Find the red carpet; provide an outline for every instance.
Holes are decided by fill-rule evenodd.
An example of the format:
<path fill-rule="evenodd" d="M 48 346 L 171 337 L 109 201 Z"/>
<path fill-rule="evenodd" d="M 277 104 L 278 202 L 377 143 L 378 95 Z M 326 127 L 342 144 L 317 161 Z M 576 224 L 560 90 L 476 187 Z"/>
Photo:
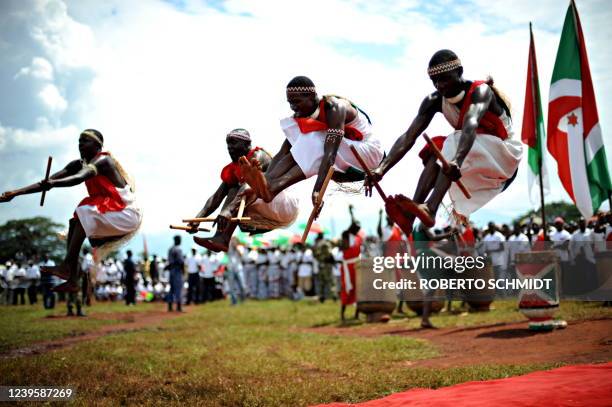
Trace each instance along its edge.
<path fill-rule="evenodd" d="M 510 378 L 486 381 L 469 382 L 437 389 L 415 389 L 391 395 L 381 399 L 355 404 L 338 403 L 326 404 L 325 407 L 345 407 L 349 406 L 370 407 L 407 407 L 424 406 L 428 407 L 449 406 L 472 406 L 476 407 L 501 406 L 571 406 L 608 407 L 612 406 L 612 362 L 606 364 L 569 366 L 547 371 L 541 371 Z"/>

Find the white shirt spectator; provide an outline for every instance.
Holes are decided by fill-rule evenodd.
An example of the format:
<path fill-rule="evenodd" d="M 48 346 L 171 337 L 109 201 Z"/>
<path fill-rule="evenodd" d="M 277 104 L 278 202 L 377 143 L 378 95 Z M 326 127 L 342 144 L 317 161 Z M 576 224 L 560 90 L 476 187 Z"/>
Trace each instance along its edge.
<path fill-rule="evenodd" d="M 202 257 L 199 253 L 195 252 L 197 253 L 194 255 L 189 256 L 186 261 L 187 272 L 190 274 L 194 274 L 199 272 L 202 264 Z"/>
<path fill-rule="evenodd" d="M 239 274 L 242 272 L 243 265 L 242 262 L 242 257 L 239 251 L 237 250 L 229 250 L 228 253 L 228 262 L 227 267 L 232 271 Z"/>
<path fill-rule="evenodd" d="M 569 251 L 571 256 L 571 260 L 575 261 L 576 257 L 582 252 L 584 253 L 586 260 L 594 264 L 595 263 L 595 259 L 593 251 L 593 242 L 594 244 L 593 234 L 592 230 L 586 228 L 584 232 L 581 232 L 580 229 L 576 230 L 571 237 L 569 247 Z"/>
<path fill-rule="evenodd" d="M 6 277 L 7 279 L 8 268 L 3 265 L 0 264 L 0 287 L 5 288 L 7 288 L 7 282 Z"/>
<path fill-rule="evenodd" d="M 281 267 L 285 269 L 289 268 L 289 267 L 291 263 L 294 258 L 294 253 L 293 253 L 289 251 L 282 255 L 281 263 Z"/>
<path fill-rule="evenodd" d="M 96 280 L 99 284 L 103 284 L 107 282 L 108 278 L 107 272 L 108 266 L 107 264 L 102 264 L 98 269 L 98 271 L 96 275 Z"/>
<path fill-rule="evenodd" d="M 112 282 L 117 281 L 121 278 L 120 277 L 119 269 L 117 265 L 113 260 L 108 266 L 106 270 L 107 276 L 107 281 Z"/>
<path fill-rule="evenodd" d="M 298 277 L 310 277 L 315 272 L 314 267 L 315 269 L 314 257 L 311 249 L 306 249 L 303 253 L 301 257 L 300 263 L 298 267 Z"/>
<path fill-rule="evenodd" d="M 37 280 L 41 278 L 40 271 L 38 265 L 34 264 L 26 268 L 26 278 L 29 280 Z"/>
<path fill-rule="evenodd" d="M 252 249 L 250 250 L 245 250 L 242 255 L 243 263 L 244 264 L 251 263 L 255 263 L 257 259 L 258 254 L 256 250 Z"/>
<path fill-rule="evenodd" d="M 485 251 L 489 254 L 489 256 L 494 267 L 498 266 L 505 267 L 507 254 L 504 248 L 505 236 L 500 232 L 496 230 L 493 234 L 489 233 L 483 238 L 484 246 Z M 501 248 L 503 250 L 498 250 Z"/>
<path fill-rule="evenodd" d="M 81 268 L 84 273 L 89 273 L 92 269 L 94 265 L 94 262 L 93 257 L 91 253 L 87 253 L 83 258 L 81 264 Z"/>
<path fill-rule="evenodd" d="M 550 239 L 553 243 L 553 248 L 557 253 L 559 257 L 561 262 L 567 262 L 569 259 L 569 253 L 567 248 L 562 248 L 563 242 L 570 240 L 571 236 L 569 232 L 564 229 L 559 232 L 555 227 L 554 231 L 549 234 Z"/>
<path fill-rule="evenodd" d="M 17 269 L 14 274 L 14 279 L 15 287 L 20 288 L 26 288 L 28 287 L 30 283 L 27 279 L 26 274 L 27 276 L 26 267 L 22 266 L 18 268 Z"/>
<path fill-rule="evenodd" d="M 594 249 L 595 253 L 606 251 L 605 231 L 601 233 L 596 233 L 598 232 L 593 231 L 593 235 Z"/>
<path fill-rule="evenodd" d="M 343 259 L 343 254 L 341 250 L 337 247 L 332 248 L 332 253 L 336 263 L 334 263 L 332 271 L 334 277 L 340 277 L 341 275 L 341 269 L 342 265 L 341 263 Z"/>
<path fill-rule="evenodd" d="M 15 274 L 18 272 L 18 268 L 16 264 L 7 264 L 7 267 L 5 273 L 5 279 L 10 289 L 14 288 L 15 283 L 14 282 L 15 278 Z"/>
<path fill-rule="evenodd" d="M 214 278 L 214 272 L 218 269 L 219 263 L 215 256 L 209 254 L 202 257 L 202 263 L 203 271 L 201 275 L 204 278 Z"/>
<path fill-rule="evenodd" d="M 267 253 L 269 265 L 281 265 L 281 254 L 280 250 L 276 249 L 278 250 L 271 251 Z"/>
<path fill-rule="evenodd" d="M 508 239 L 508 258 L 510 266 L 515 264 L 515 257 L 517 253 L 522 253 L 530 251 L 530 243 L 528 237 L 523 233 L 518 234 L 520 235 L 512 234 Z"/>

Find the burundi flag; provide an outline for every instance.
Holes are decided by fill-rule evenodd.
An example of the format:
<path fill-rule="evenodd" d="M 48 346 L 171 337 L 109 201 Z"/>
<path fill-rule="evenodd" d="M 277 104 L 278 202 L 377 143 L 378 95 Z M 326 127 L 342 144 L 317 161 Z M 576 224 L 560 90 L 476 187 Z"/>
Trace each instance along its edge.
<path fill-rule="evenodd" d="M 558 163 L 558 172 L 561 182 L 583 216 L 590 217 L 608 197 L 612 189 L 597 110 L 583 33 L 575 4 L 572 0 L 566 15 L 551 82 L 548 117 L 548 149 Z"/>
<path fill-rule="evenodd" d="M 534 39 L 530 23 L 530 41 L 524 111 L 523 116 L 522 133 L 521 137 L 523 142 L 528 146 L 528 170 L 529 194 L 532 204 L 536 205 L 540 202 L 539 189 L 541 179 L 542 181 L 544 192 L 549 192 L 548 176 L 544 160 L 543 148 L 543 144 L 545 137 L 545 133 L 538 74 Z"/>

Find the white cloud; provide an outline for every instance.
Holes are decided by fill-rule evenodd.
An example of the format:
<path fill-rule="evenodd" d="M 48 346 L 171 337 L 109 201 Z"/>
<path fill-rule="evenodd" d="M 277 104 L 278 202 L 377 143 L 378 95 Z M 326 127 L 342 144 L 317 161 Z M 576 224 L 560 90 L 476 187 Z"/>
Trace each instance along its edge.
<path fill-rule="evenodd" d="M 30 66 L 25 67 L 21 68 L 14 78 L 16 79 L 22 76 L 31 76 L 38 79 L 49 81 L 53 81 L 53 68 L 51 64 L 47 59 L 40 57 L 34 57 Z"/>
<path fill-rule="evenodd" d="M 48 148 L 54 146 L 63 146 L 70 145 L 70 150 L 75 151 L 74 145 L 78 141 L 79 129 L 72 125 L 59 128 L 51 125 L 45 117 L 40 117 L 35 120 L 34 130 L 28 130 L 4 126 L 0 122 L 0 149 L 3 143 L 17 150 L 25 148 Z"/>
<path fill-rule="evenodd" d="M 95 40 L 91 28 L 76 21 L 68 15 L 66 4 L 60 0 L 37 0 L 36 13 L 30 27 L 30 36 L 39 42 L 56 67 L 62 68 L 88 67 L 96 60 Z"/>
<path fill-rule="evenodd" d="M 58 112 L 62 112 L 67 109 L 68 103 L 66 100 L 61 94 L 58 88 L 53 84 L 46 84 L 39 93 L 39 97 L 43 102 L 51 111 Z"/>
<path fill-rule="evenodd" d="M 0 151 L 2 151 L 6 145 L 7 143 L 7 130 L 0 124 Z"/>

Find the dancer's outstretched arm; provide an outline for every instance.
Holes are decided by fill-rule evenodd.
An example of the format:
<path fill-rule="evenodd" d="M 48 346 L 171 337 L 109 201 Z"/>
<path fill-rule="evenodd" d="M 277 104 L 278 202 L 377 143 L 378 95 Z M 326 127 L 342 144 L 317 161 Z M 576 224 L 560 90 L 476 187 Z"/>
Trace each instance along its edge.
<path fill-rule="evenodd" d="M 42 188 L 46 190 L 57 187 L 69 187 L 77 185 L 84 182 L 88 179 L 92 178 L 98 173 L 98 169 L 96 165 L 92 163 L 93 164 L 83 165 L 81 169 L 73 175 L 69 175 L 64 177 L 46 180 L 41 181 Z"/>
<path fill-rule="evenodd" d="M 407 152 L 413 147 L 417 138 L 429 125 L 435 114 L 441 110 L 441 96 L 437 91 L 426 97 L 422 102 L 417 115 L 413 120 L 408 129 L 397 139 L 386 157 L 376 169 L 372 170 L 372 175 L 375 181 L 380 181 L 385 174 L 404 157 Z M 366 178 L 365 184 L 370 193 L 372 187 L 370 180 Z"/>
<path fill-rule="evenodd" d="M 226 197 L 230 189 L 229 185 L 222 181 L 217 190 L 209 197 L 204 206 L 197 214 L 196 217 L 207 217 L 217 209 L 221 204 Z"/>
<path fill-rule="evenodd" d="M 84 165 L 81 160 L 76 160 L 71 162 L 63 169 L 52 175 L 49 179 L 38 182 L 16 190 L 7 191 L 0 196 L 0 202 L 8 202 L 17 196 L 41 192 L 56 187 L 67 187 L 79 184 L 91 177 L 95 176 L 96 172 L 95 167 Z"/>
<path fill-rule="evenodd" d="M 48 178 L 52 179 L 58 179 L 75 174 L 82 168 L 83 164 L 83 160 L 74 160 L 69 163 L 62 169 L 53 174 Z"/>

